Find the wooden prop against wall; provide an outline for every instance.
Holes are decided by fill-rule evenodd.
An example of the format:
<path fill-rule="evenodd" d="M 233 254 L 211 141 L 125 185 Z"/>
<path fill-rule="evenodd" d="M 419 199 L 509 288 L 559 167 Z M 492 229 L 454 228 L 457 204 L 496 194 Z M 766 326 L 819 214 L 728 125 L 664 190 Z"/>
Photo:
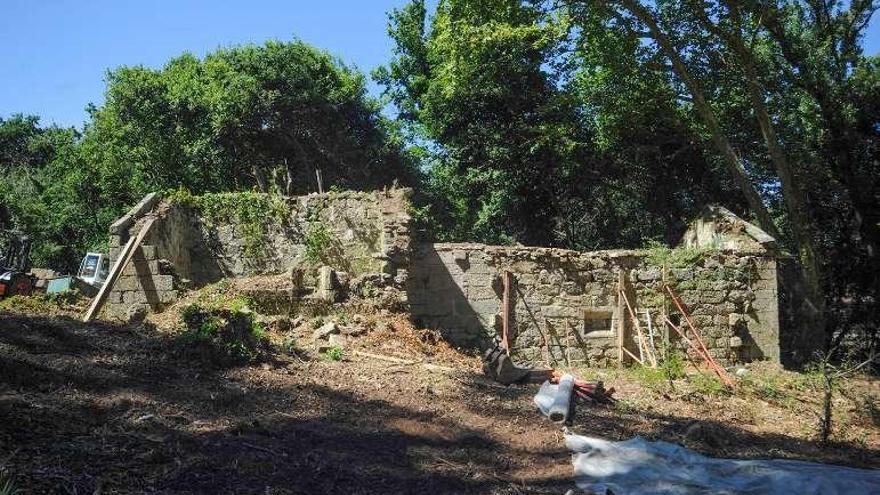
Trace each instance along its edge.
<path fill-rule="evenodd" d="M 618 357 L 619 366 L 623 366 L 625 363 L 625 347 L 626 329 L 625 304 L 622 296 L 625 286 L 624 269 L 621 267 L 618 272 L 618 305 L 617 312 L 618 316 L 617 323 L 618 321 L 617 335 Z"/>
<path fill-rule="evenodd" d="M 512 297 L 512 293 L 513 277 L 510 271 L 506 270 L 502 272 L 502 282 L 503 288 L 501 313 L 502 325 L 502 340 L 501 344 L 509 356 L 512 343 L 512 339 L 511 325 L 513 320 L 512 309 L 513 304 Z"/>
<path fill-rule="evenodd" d="M 107 278 L 96 297 L 94 298 L 82 320 L 89 323 L 100 310 L 106 300 L 107 296 L 118 279 L 122 272 L 133 257 L 135 252 L 138 248 L 153 225 L 154 219 L 149 217 L 136 236 L 129 239 L 120 255 L 116 263 L 112 268 Z"/>

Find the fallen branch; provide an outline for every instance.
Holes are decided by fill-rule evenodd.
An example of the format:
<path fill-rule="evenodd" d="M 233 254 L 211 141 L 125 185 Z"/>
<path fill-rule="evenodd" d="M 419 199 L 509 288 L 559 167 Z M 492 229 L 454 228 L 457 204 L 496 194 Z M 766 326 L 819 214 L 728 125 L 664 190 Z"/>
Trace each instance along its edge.
<path fill-rule="evenodd" d="M 438 371 L 451 372 L 458 371 L 457 369 L 425 362 L 422 360 L 407 360 L 391 356 L 375 354 L 363 351 L 356 351 L 352 354 L 359 356 L 398 364 L 411 366 L 414 365 L 420 365 L 428 369 Z"/>

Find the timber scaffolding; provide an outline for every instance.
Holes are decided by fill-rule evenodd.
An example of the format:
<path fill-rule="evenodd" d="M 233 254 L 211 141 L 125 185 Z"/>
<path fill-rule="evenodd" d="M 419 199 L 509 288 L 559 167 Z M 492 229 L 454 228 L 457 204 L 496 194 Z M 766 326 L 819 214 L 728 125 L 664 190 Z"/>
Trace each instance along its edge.
<path fill-rule="evenodd" d="M 327 232 L 331 246 L 323 264 L 357 284 L 368 279 L 376 286 L 401 292 L 403 305 L 417 324 L 439 330 L 445 339 L 456 346 L 487 349 L 503 339 L 518 362 L 551 366 L 583 364 L 605 366 L 637 360 L 653 362 L 659 346 L 691 347 L 674 329 L 692 325 L 700 332 L 700 350 L 689 351 L 700 360 L 704 354 L 717 364 L 758 360 L 778 361 L 787 350 L 780 339 L 776 248 L 773 238 L 721 207 L 708 208 L 687 230 L 678 250 L 616 250 L 584 252 L 542 247 L 494 246 L 471 243 L 424 243 L 413 241 L 410 222 L 410 189 L 394 189 L 371 192 L 335 192 L 282 199 L 289 211 L 283 220 L 267 216 L 261 228 L 260 253 L 251 252 L 245 238 L 249 227 L 232 216 L 221 221 L 206 218 L 196 209 L 151 195 L 111 227 L 111 261 L 123 259 L 125 245 L 149 216 L 155 222 L 115 284 L 108 288 L 105 316 L 122 319 L 142 311 L 161 311 L 178 298 L 181 292 L 223 279 L 286 271 L 295 266 L 305 266 L 306 235 L 318 221 Z M 688 311 L 686 321 L 675 307 L 677 303 Z"/>

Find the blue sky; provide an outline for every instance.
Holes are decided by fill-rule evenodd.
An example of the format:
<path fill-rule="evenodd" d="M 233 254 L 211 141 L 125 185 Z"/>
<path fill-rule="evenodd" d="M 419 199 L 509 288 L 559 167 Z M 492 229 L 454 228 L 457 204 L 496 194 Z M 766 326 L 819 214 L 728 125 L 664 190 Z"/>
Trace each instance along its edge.
<path fill-rule="evenodd" d="M 213 0 L 0 0 L 0 46 L 4 47 L 0 62 L 0 117 L 17 112 L 39 114 L 45 123 L 80 126 L 86 118 L 85 107 L 90 102 L 98 104 L 102 101 L 105 71 L 116 66 L 141 64 L 159 68 L 169 59 L 185 51 L 201 55 L 221 46 L 297 37 L 316 46 L 327 50 L 366 72 L 390 59 L 391 45 L 386 33 L 386 11 L 404 4 L 407 0 L 253 0 L 247 1 Z M 880 54 L 880 20 L 875 18 L 865 40 L 867 54 Z"/>

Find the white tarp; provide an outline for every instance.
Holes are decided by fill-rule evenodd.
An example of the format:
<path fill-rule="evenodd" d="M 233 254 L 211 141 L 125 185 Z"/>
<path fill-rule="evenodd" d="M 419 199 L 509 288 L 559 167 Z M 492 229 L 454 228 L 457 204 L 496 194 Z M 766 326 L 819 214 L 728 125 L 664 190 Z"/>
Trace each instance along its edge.
<path fill-rule="evenodd" d="M 653 442 L 637 437 L 626 441 L 616 442 L 565 433 L 566 446 L 573 452 L 574 477 L 578 488 L 588 493 L 624 495 L 663 494 L 788 494 L 795 495 L 818 494 L 880 494 L 880 470 L 869 470 L 790 460 L 746 460 L 712 459 L 678 445 L 660 441 Z"/>

